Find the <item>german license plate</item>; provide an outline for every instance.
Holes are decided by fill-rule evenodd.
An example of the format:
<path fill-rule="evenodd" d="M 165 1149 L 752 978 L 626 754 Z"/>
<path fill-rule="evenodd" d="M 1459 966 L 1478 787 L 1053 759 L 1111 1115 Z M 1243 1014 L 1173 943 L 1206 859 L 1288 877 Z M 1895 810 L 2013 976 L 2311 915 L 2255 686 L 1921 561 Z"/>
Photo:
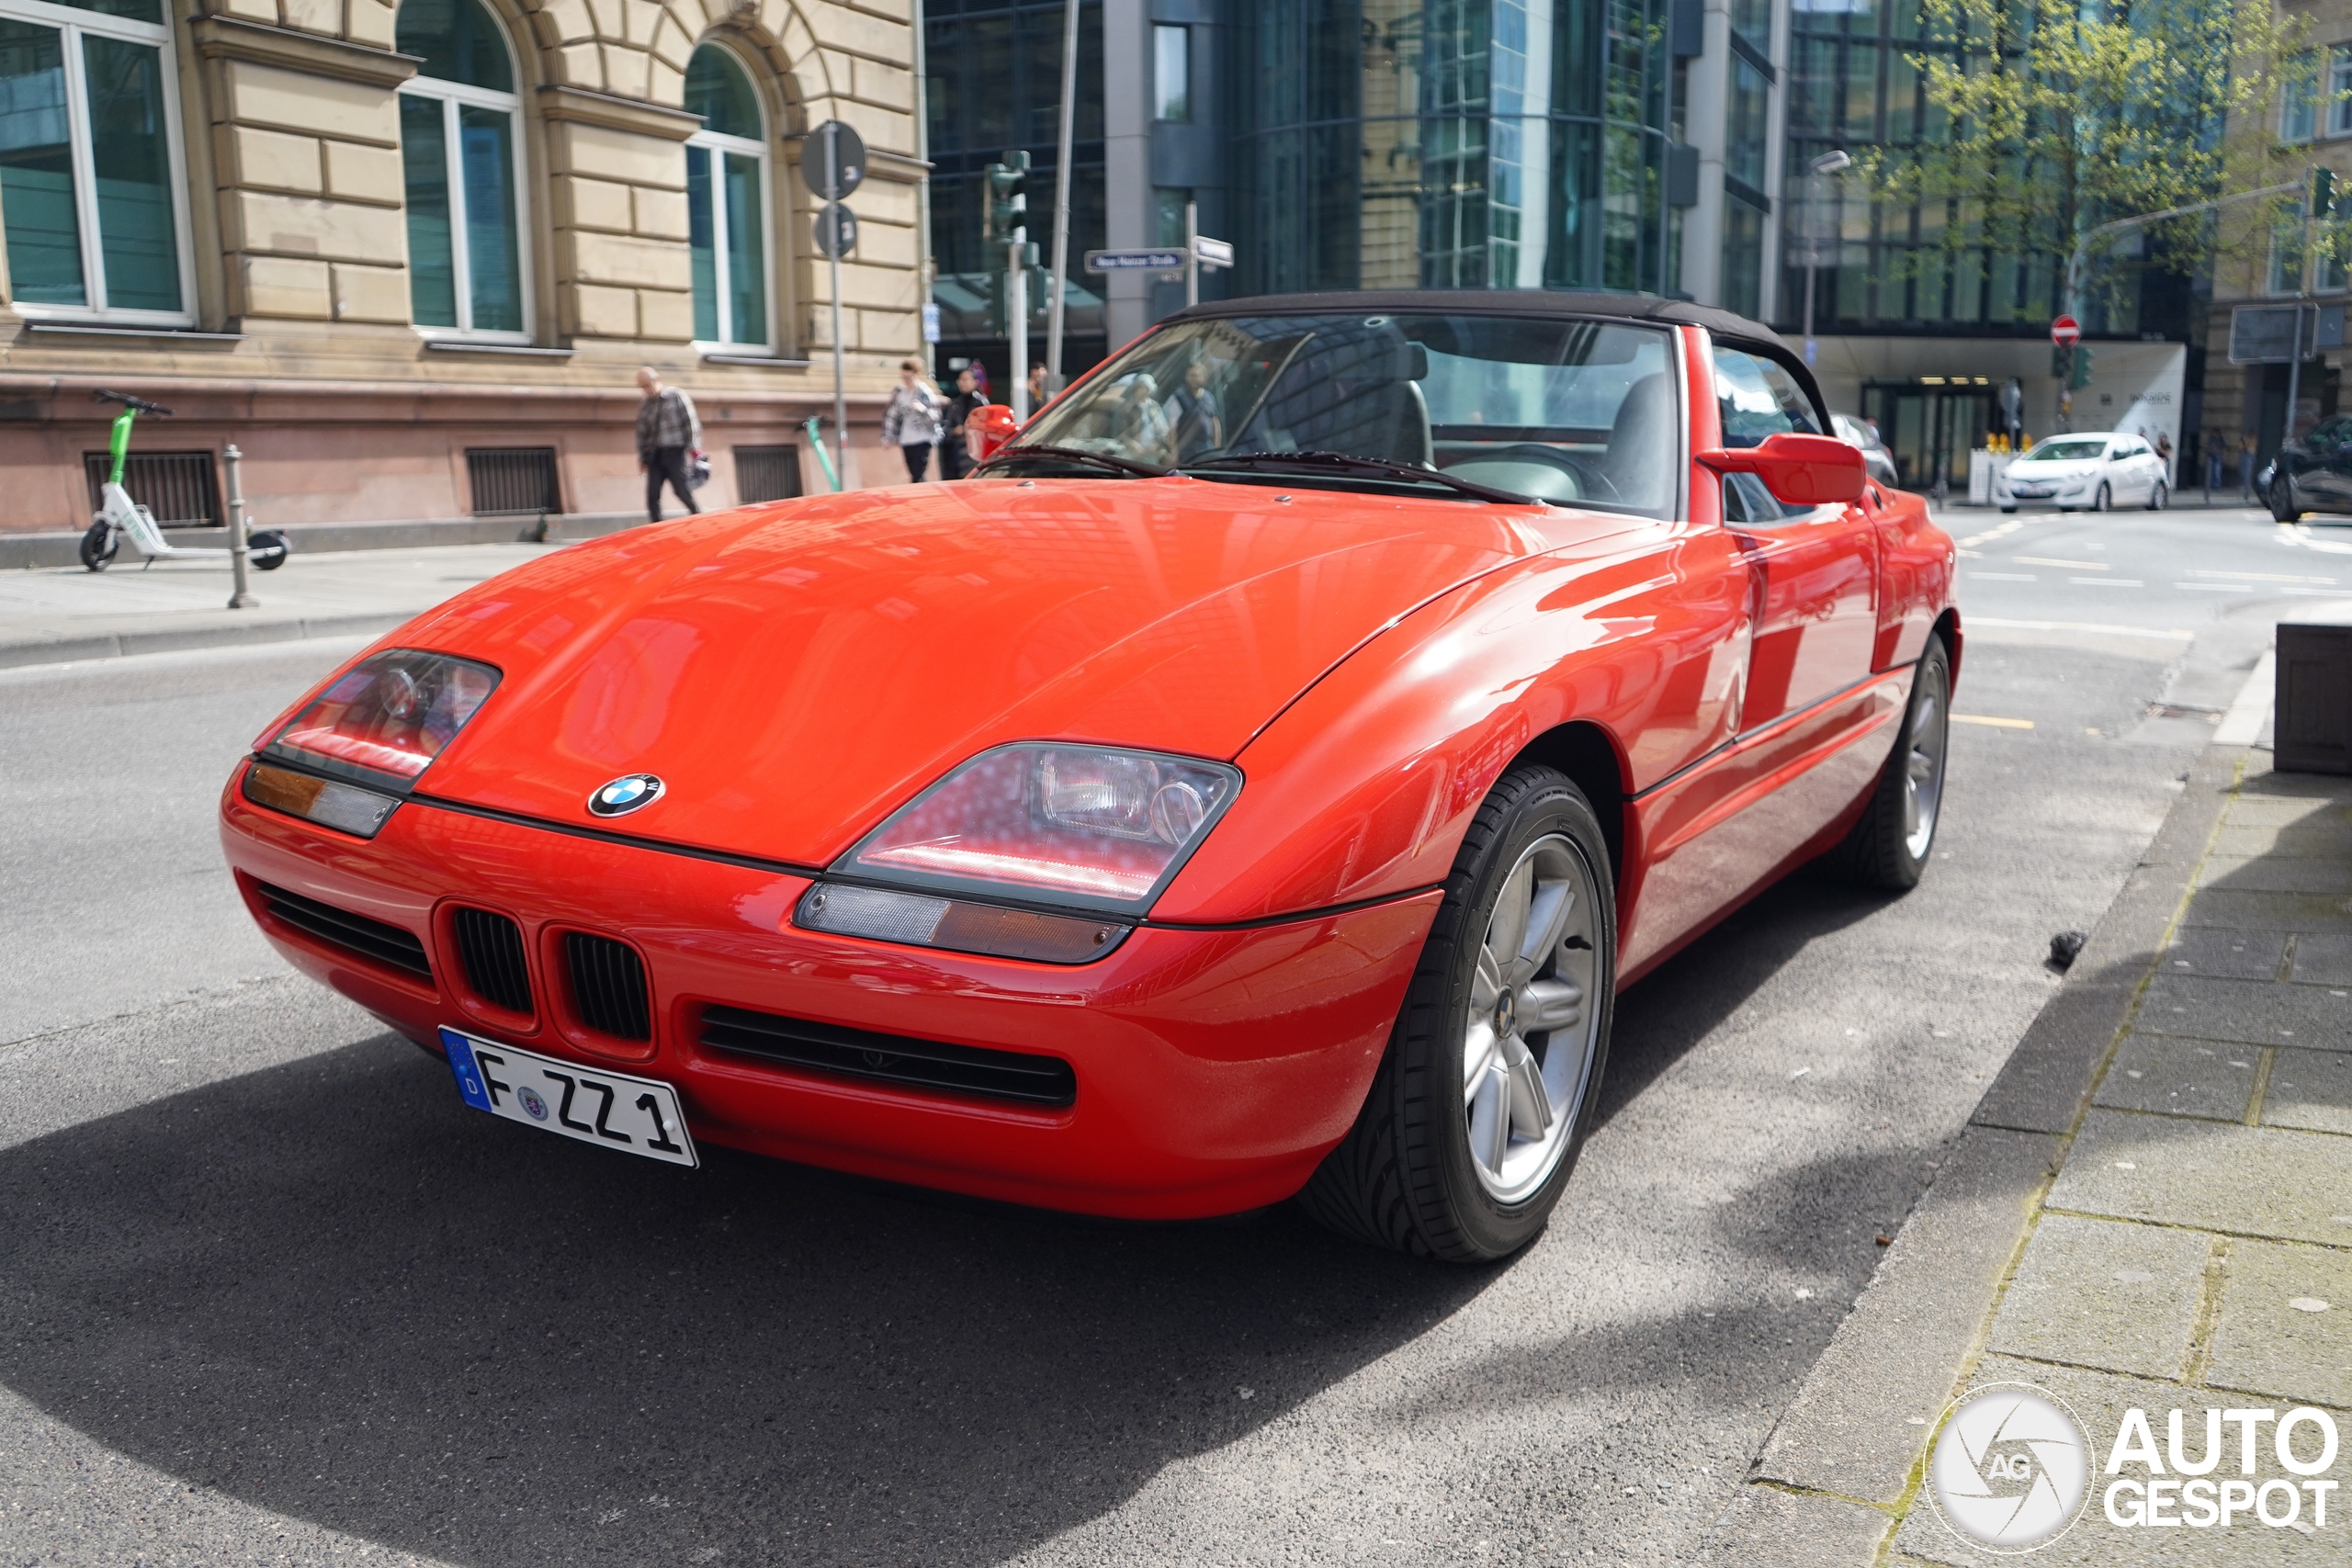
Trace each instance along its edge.
<path fill-rule="evenodd" d="M 439 1032 L 460 1093 L 469 1105 L 500 1117 L 611 1149 L 692 1168 L 699 1165 L 673 1088 L 661 1081 L 597 1069 L 518 1049 L 443 1026 Z"/>

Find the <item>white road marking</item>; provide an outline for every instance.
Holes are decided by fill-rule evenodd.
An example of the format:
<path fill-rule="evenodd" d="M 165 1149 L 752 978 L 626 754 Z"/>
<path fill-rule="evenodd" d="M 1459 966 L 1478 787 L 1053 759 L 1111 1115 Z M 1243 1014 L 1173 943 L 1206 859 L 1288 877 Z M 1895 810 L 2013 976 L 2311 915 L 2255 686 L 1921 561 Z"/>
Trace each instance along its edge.
<path fill-rule="evenodd" d="M 2255 742 L 2268 716 L 2275 694 L 2275 649 L 2266 649 L 2215 730 L 2212 740 L 2218 745 L 2250 746 Z"/>
<path fill-rule="evenodd" d="M 2106 624 L 1998 618 L 1988 616 L 1973 616 L 1963 620 L 1963 634 L 1969 626 L 2010 629 L 2079 632 L 2104 635 L 2188 641 L 2193 641 L 2196 634 L 2190 630 L 2162 629 Z"/>
<path fill-rule="evenodd" d="M 2248 583 L 2259 582 L 2333 584 L 2338 581 L 2331 577 L 2255 573 L 2201 569 L 2195 569 L 2188 574 L 2195 577 Z"/>
<path fill-rule="evenodd" d="M 2010 717 L 1971 715 L 1954 713 L 1950 716 L 1951 722 L 2003 728 L 2031 729 L 2035 728 L 2034 721 Z"/>
<path fill-rule="evenodd" d="M 2067 580 L 2071 584 L 2119 588 L 2139 588 L 2145 585 L 2141 580 L 2125 580 L 2072 577 Z"/>
<path fill-rule="evenodd" d="M 2254 592 L 2253 585 L 2239 583 L 2197 582 L 2176 582 L 2171 585 L 2175 590 L 2190 591 L 2207 591 L 2238 592 Z"/>
<path fill-rule="evenodd" d="M 2038 576 L 2025 573 L 2009 573 L 1971 570 L 1967 575 L 1972 579 L 1980 580 L 2009 581 L 2034 582 L 2039 581 Z"/>
<path fill-rule="evenodd" d="M 2107 563 L 2050 558 L 2017 557 L 2011 558 L 2016 564 L 2100 570 L 2112 570 Z"/>

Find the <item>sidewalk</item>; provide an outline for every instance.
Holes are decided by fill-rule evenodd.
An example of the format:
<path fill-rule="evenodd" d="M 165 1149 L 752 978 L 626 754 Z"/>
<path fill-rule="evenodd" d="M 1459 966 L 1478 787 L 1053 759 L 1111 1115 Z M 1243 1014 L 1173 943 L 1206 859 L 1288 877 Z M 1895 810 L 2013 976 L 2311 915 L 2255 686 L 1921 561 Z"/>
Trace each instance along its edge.
<path fill-rule="evenodd" d="M 1759 1455 L 1704 1560 L 1741 1567 L 1997 1563 L 1944 1527 L 1925 1494 L 1926 1461 L 1947 1404 L 1968 1389 L 2005 1380 L 2039 1384 L 2069 1404 L 2088 1436 L 2089 1500 L 2071 1530 L 2032 1555 L 2037 1564 L 2345 1562 L 2352 1553 L 2352 1502 L 2340 1488 L 2316 1530 L 2307 1502 L 2295 1525 L 2267 1527 L 2240 1514 L 2233 1529 L 2120 1529 L 2105 1515 L 2106 1464 L 2127 1408 L 2147 1411 L 2160 1448 L 2171 1409 L 2186 1411 L 2188 1454 L 2203 1450 L 2206 1409 L 2333 1410 L 2346 1451 L 2325 1476 L 2352 1481 L 2352 778 L 2274 773 L 2267 750 L 2218 743 L 2207 750 L 2143 862 L 1982 1103 L 1930 1190 Z M 2257 1476 L 2286 1480 L 2263 1441 Z"/>
<path fill-rule="evenodd" d="M 381 633 L 479 581 L 564 546 L 507 543 L 294 555 L 277 572 L 252 572 L 249 584 L 259 606 L 230 611 L 231 574 L 227 561 L 157 561 L 142 570 L 131 549 L 104 574 L 71 568 L 0 572 L 0 668 L 246 643 Z"/>

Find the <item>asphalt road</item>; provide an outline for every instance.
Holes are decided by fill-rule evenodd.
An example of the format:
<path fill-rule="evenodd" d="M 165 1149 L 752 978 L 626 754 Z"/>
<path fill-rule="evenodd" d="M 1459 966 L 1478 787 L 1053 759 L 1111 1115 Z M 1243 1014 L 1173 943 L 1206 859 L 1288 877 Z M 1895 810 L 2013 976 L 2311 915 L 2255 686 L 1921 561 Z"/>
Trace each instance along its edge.
<path fill-rule="evenodd" d="M 214 794 L 252 734 L 343 650 L 323 644 L 0 674 L 0 752 L 17 807 L 0 818 L 12 960 L 0 972 L 0 1562 L 975 1563 L 1671 1562 L 1690 1557 L 1985 1085 L 2056 981 L 2041 962 L 2051 932 L 2097 919 L 2278 619 L 2352 584 L 2352 529 L 2287 529 L 2227 513 L 2018 519 L 1961 512 L 1970 633 L 1956 703 L 1956 728 L 1946 818 L 1929 879 L 1905 898 L 1870 897 L 1800 874 L 1623 999 L 1603 1117 L 1550 1231 L 1517 1259 L 1487 1270 L 1425 1265 L 1331 1240 L 1285 1209 L 1211 1225 L 1117 1225 L 940 1200 L 718 1153 L 695 1174 L 614 1157 L 465 1111 L 440 1065 L 277 963 L 232 899 L 209 825 Z"/>

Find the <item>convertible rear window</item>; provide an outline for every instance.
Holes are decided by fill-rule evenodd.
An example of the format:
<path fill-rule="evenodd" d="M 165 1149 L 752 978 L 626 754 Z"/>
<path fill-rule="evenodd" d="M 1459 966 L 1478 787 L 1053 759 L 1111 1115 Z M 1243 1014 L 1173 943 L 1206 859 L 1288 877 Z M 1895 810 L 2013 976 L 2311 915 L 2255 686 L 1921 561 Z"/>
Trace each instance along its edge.
<path fill-rule="evenodd" d="M 1565 505 L 1667 515 L 1675 505 L 1679 426 L 1671 339 L 1665 330 L 1622 322 L 1471 315 L 1331 314 L 1240 316 L 1179 323 L 1138 340 L 1025 430 L 1017 446 L 1060 446 L 1159 467 L 1185 468 L 1260 454 L 1323 452 L 1439 470 L 1465 481 Z"/>

